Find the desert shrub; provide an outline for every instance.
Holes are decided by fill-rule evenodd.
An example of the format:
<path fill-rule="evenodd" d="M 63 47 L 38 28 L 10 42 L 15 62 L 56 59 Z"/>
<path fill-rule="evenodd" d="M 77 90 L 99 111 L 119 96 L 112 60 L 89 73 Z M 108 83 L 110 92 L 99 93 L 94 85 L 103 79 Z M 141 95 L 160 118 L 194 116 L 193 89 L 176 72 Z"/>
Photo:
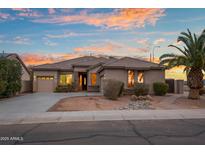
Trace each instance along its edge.
<path fill-rule="evenodd" d="M 143 96 L 148 95 L 149 91 L 149 85 L 142 83 L 136 83 L 135 82 L 134 87 L 133 89 L 136 96 Z"/>
<path fill-rule="evenodd" d="M 123 90 L 124 86 L 124 83 L 120 81 L 112 79 L 107 79 L 102 83 L 104 83 L 103 88 L 103 94 L 106 98 L 110 99 L 115 100 L 122 95 Z"/>
<path fill-rule="evenodd" d="M 204 87 L 200 89 L 199 94 L 201 95 L 205 94 L 205 87 Z"/>
<path fill-rule="evenodd" d="M 7 84 L 7 82 L 2 80 L 0 80 L 0 95 L 2 95 L 2 93 L 6 90 Z"/>
<path fill-rule="evenodd" d="M 20 92 L 21 88 L 21 80 L 22 70 L 21 66 L 19 62 L 15 60 L 6 59 L 4 58 L 0 58 L 0 97 L 7 97 L 11 96 L 16 95 L 17 92 Z"/>
<path fill-rule="evenodd" d="M 72 84 L 64 85 L 60 85 L 55 88 L 54 92 L 60 92 L 58 93 L 63 92 L 73 92 L 75 87 L 74 86 L 73 82 Z"/>
<path fill-rule="evenodd" d="M 163 82 L 156 82 L 154 83 L 153 84 L 153 88 L 155 95 L 163 96 L 166 95 L 167 91 L 168 93 L 168 88 L 169 88 L 168 84 L 167 84 Z"/>

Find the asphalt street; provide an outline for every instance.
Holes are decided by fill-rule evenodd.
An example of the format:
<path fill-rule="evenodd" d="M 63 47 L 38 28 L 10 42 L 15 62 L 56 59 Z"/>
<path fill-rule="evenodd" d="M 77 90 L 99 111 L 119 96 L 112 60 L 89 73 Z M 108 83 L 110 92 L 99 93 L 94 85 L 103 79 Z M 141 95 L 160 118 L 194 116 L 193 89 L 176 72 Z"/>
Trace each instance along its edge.
<path fill-rule="evenodd" d="M 187 120 L 145 120 L 125 121 L 106 121 L 84 122 L 51 123 L 47 124 L 30 124 L 8 125 L 0 125 L 0 144 L 27 144 L 31 145 L 36 144 L 57 145 L 61 144 L 70 145 L 115 145 L 144 145 L 148 144 L 155 145 L 184 145 L 182 144 L 194 145 L 205 144 L 205 119 L 191 119 Z"/>

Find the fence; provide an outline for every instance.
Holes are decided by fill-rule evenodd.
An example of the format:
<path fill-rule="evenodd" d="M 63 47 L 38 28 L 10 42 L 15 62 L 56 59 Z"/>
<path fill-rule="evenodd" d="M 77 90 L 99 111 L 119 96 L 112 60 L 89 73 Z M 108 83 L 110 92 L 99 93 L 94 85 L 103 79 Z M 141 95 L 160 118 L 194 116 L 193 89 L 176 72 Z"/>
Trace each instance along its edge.
<path fill-rule="evenodd" d="M 170 93 L 183 94 L 184 92 L 184 80 L 178 80 L 170 79 L 166 79 L 165 81 L 169 86 L 168 92 Z"/>

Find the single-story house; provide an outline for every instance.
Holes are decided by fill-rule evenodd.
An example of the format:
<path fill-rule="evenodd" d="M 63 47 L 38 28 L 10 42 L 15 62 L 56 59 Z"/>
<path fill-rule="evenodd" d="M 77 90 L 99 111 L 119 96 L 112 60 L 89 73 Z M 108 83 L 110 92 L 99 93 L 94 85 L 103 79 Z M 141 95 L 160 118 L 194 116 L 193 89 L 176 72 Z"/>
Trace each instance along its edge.
<path fill-rule="evenodd" d="M 65 85 L 75 83 L 77 91 L 101 91 L 103 86 L 103 79 L 115 79 L 124 82 L 125 88 L 126 89 L 132 88 L 135 82 L 150 84 L 150 90 L 152 93 L 152 86 L 153 82 L 160 81 L 165 82 L 165 72 L 164 67 L 158 64 L 150 62 L 136 58 L 125 57 L 121 58 L 117 58 L 109 57 L 111 58 L 89 56 L 81 57 L 64 61 L 51 64 L 45 64 L 33 67 L 33 92 L 53 92 L 55 88 L 59 85 Z"/>
<path fill-rule="evenodd" d="M 27 92 L 32 91 L 31 85 L 32 87 L 31 80 L 31 73 L 26 66 L 19 56 L 15 53 L 0 53 L 0 57 L 6 58 L 9 59 L 18 61 L 21 64 L 22 68 L 22 72 L 21 81 L 22 85 L 21 92 Z"/>

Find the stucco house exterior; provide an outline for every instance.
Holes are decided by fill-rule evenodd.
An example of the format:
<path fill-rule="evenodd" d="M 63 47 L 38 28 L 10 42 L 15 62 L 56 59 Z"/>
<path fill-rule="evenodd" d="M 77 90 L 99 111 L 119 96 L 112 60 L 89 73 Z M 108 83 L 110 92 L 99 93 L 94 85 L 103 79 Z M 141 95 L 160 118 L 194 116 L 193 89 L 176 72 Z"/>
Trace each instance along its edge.
<path fill-rule="evenodd" d="M 76 84 L 76 91 L 102 91 L 103 87 L 103 79 L 115 79 L 124 82 L 125 88 L 126 89 L 132 88 L 135 82 L 150 84 L 150 91 L 152 94 L 152 86 L 153 82 L 160 81 L 165 82 L 165 72 L 164 67 L 158 64 L 150 62 L 135 58 L 128 57 L 118 58 L 108 57 L 110 58 L 89 56 L 81 57 L 64 61 L 51 64 L 46 64 L 33 67 L 33 92 L 53 92 L 55 88 L 59 85 Z"/>
<path fill-rule="evenodd" d="M 21 91 L 22 92 L 30 92 L 32 90 L 31 87 L 32 86 L 31 83 L 31 73 L 28 69 L 24 63 L 18 55 L 19 54 L 13 53 L 0 53 L 0 57 L 3 57 L 9 59 L 18 61 L 21 65 L 22 69 L 21 84 L 22 84 Z"/>

